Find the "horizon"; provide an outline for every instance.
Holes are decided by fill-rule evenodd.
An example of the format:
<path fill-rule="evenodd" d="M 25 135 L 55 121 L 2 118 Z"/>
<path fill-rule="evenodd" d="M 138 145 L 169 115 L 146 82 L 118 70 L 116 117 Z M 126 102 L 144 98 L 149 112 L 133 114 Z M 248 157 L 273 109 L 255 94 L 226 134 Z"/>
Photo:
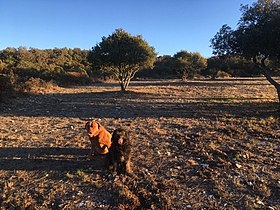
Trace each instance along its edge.
<path fill-rule="evenodd" d="M 2 32 L 0 36 L 0 50 L 5 49 L 8 47 L 15 48 L 23 47 L 41 49 L 68 48 L 72 49 L 77 48 L 84 50 L 89 50 L 101 41 L 102 37 L 106 37 L 112 34 L 116 29 L 121 28 L 132 35 L 140 35 L 150 46 L 154 47 L 158 56 L 168 55 L 172 56 L 181 50 L 185 50 L 189 52 L 197 52 L 207 58 L 213 56 L 210 40 L 219 30 L 224 23 L 233 28 L 235 28 L 241 16 L 240 5 L 252 5 L 253 0 L 230 0 L 228 1 L 216 0 L 210 2 L 206 0 L 195 1 L 177 0 L 176 2 L 164 1 L 154 1 L 144 0 L 140 2 L 131 2 L 127 0 L 116 1 L 97 1 L 83 0 L 78 2 L 73 0 L 43 0 L 39 1 L 33 0 L 29 0 L 24 2 L 19 0 L 11 0 L 0 3 L 0 15 Z"/>

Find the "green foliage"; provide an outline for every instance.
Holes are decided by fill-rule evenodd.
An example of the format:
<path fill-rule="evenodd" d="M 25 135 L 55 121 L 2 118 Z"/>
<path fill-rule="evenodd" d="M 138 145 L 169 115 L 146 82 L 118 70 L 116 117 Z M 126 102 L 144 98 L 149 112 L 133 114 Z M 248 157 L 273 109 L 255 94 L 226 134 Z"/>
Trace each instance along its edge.
<path fill-rule="evenodd" d="M 213 51 L 214 54 L 219 56 L 228 55 L 238 55 L 254 59 L 255 63 L 260 62 L 264 64 L 266 59 L 271 61 L 280 59 L 280 5 L 279 1 L 267 0 L 260 0 L 251 6 L 246 5 L 241 7 L 242 15 L 238 23 L 238 26 L 236 30 L 232 30 L 229 26 L 223 25 L 219 32 L 210 40 Z"/>
<path fill-rule="evenodd" d="M 187 79 L 193 79 L 195 75 L 197 75 L 201 73 L 201 72 L 205 72 L 205 69 L 207 65 L 207 59 L 203 57 L 198 53 L 191 53 L 187 51 L 182 50 L 174 55 L 174 56 L 165 55 L 163 56 L 159 56 L 154 64 L 154 68 L 152 69 L 147 69 L 136 76 L 144 77 L 147 78 L 147 77 L 158 78 L 179 78 L 184 80 Z"/>
<path fill-rule="evenodd" d="M 241 8 L 242 16 L 239 22 L 239 26 L 235 33 L 236 38 L 237 42 L 236 48 L 236 52 L 244 55 L 252 57 L 259 56 L 263 56 L 270 57 L 270 59 L 276 58 L 280 59 L 280 45 L 279 47 L 280 39 L 280 2 L 272 0 L 260 0 L 251 6 L 246 5 Z"/>
<path fill-rule="evenodd" d="M 17 77 L 21 80 L 27 81 L 30 77 L 40 78 L 46 80 L 52 80 L 58 83 L 62 84 L 75 82 L 79 83 L 79 79 L 81 79 L 81 83 L 85 83 L 85 78 L 88 77 L 87 73 L 89 69 L 89 64 L 87 60 L 88 51 L 77 48 L 73 49 L 63 48 L 58 48 L 42 50 L 33 48 L 18 47 L 20 48 L 7 48 L 0 51 L 0 73 L 8 75 L 16 74 Z M 76 72 L 83 76 L 83 78 L 77 75 L 73 76 L 72 72 Z"/>
<path fill-rule="evenodd" d="M 165 55 L 163 56 L 158 57 L 154 65 L 154 69 L 159 75 L 163 76 L 170 75 L 174 74 L 173 70 L 174 62 L 174 58 L 168 55 Z"/>
<path fill-rule="evenodd" d="M 122 29 L 118 29 L 107 37 L 103 37 L 101 42 L 99 43 L 90 51 L 88 59 L 92 64 L 93 69 L 100 69 L 101 71 L 108 72 L 114 75 L 118 80 L 121 86 L 121 90 L 125 91 L 131 80 L 138 71 L 152 66 L 156 58 L 155 48 L 149 46 L 147 42 L 139 35 L 137 36 L 133 36 L 126 32 Z"/>
<path fill-rule="evenodd" d="M 213 56 L 207 59 L 207 67 L 203 73 L 203 74 L 207 75 L 211 75 L 211 79 L 216 79 L 218 71 L 222 69 L 223 67 L 221 60 L 218 56 Z"/>
<path fill-rule="evenodd" d="M 207 64 L 207 59 L 203 57 L 198 53 L 197 52 L 193 53 L 192 53 L 185 51 L 180 51 L 174 55 L 174 68 L 179 75 L 180 75 L 183 80 L 188 79 L 193 79 L 196 73 L 197 75 L 201 70 L 206 68 Z"/>
<path fill-rule="evenodd" d="M 164 55 L 158 57 L 155 62 L 153 68 L 149 68 L 144 70 L 137 74 L 138 77 L 151 78 L 171 78 L 175 76 L 176 76 L 176 72 L 174 70 L 174 59 L 172 56 L 168 55 Z"/>
<path fill-rule="evenodd" d="M 280 100 L 280 84 L 271 77 L 272 69 L 270 68 L 279 69 L 280 52 L 280 2 L 277 0 L 259 0 L 251 6 L 246 5 L 241 7 L 242 15 L 238 23 L 238 26 L 236 30 L 232 30 L 229 26 L 223 25 L 219 32 L 211 40 L 211 44 L 214 54 L 219 56 L 228 55 L 239 55 L 247 58 L 251 58 L 267 79 L 272 85 L 274 85 L 277 91 L 279 100 Z"/>
<path fill-rule="evenodd" d="M 220 71 L 226 72 L 228 74 L 235 77 L 244 76 L 254 76 L 259 75 L 259 73 L 255 67 L 254 63 L 249 59 L 239 56 L 220 56 L 222 57 L 217 56 L 213 56 L 207 59 L 207 68 L 201 72 L 204 75 L 211 75 L 211 78 L 214 79 L 217 77 L 217 73 Z"/>

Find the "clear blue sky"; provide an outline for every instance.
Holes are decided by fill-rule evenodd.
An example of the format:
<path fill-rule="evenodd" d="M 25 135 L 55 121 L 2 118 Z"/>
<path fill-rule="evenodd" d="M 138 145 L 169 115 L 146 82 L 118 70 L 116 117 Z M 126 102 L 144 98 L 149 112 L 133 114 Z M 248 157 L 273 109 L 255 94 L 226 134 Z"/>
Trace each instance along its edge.
<path fill-rule="evenodd" d="M 155 48 L 158 55 L 173 55 L 181 50 L 186 50 L 190 52 L 200 52 L 203 56 L 208 57 L 212 56 L 212 51 L 209 40 L 216 34 L 223 24 L 227 24 L 234 29 L 241 15 L 240 8 L 241 4 L 251 4 L 257 0 L 141 0 L 137 1 L 131 0 L 0 0 L 0 50 L 9 47 L 17 47 L 22 46 L 42 49 L 67 47 L 72 48 L 90 49 L 98 43 L 103 36 L 108 36 L 118 28 L 121 28 L 133 35 L 141 35 L 149 44 Z"/>

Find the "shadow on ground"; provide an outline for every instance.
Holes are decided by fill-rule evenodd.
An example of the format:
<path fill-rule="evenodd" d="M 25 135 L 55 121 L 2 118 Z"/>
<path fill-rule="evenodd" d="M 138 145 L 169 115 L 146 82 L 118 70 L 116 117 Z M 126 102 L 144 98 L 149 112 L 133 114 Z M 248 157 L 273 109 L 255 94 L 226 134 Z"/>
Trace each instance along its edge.
<path fill-rule="evenodd" d="M 0 170 L 47 170 L 64 171 L 82 169 L 90 169 L 97 170 L 105 168 L 106 161 L 104 156 L 95 156 L 93 160 L 87 160 L 88 149 L 66 148 L 55 148 L 51 147 L 37 148 L 9 148 L 0 148 Z"/>
<path fill-rule="evenodd" d="M 244 100 L 251 100 L 247 98 L 238 102 L 234 102 L 229 98 L 183 98 L 189 102 L 184 102 L 179 98 L 168 98 L 164 99 L 160 96 L 153 94 L 130 92 L 123 93 L 118 91 L 106 91 L 104 92 L 96 92 L 69 94 L 32 95 L 24 96 L 10 104 L 3 104 L 0 111 L 0 115 L 24 116 L 67 117 L 90 118 L 126 118 L 149 117 L 172 117 L 195 118 L 199 117 L 208 118 L 213 118 L 225 116 L 234 117 L 264 117 L 274 115 L 279 116 L 279 104 L 271 102 L 248 102 Z"/>
<path fill-rule="evenodd" d="M 136 86 L 170 86 L 168 85 L 175 86 L 189 86 L 206 87 L 204 86 L 213 87 L 220 87 L 234 86 L 232 85 L 238 86 L 251 85 L 255 82 L 262 86 L 268 86 L 270 85 L 267 80 L 263 77 L 260 77 L 256 78 L 218 78 L 214 80 L 208 79 L 191 80 L 187 81 L 177 80 L 179 79 L 173 80 L 144 80 L 132 81 L 130 84 L 131 87 Z M 114 83 L 106 83 L 104 84 L 108 87 L 114 87 L 119 86 Z"/>

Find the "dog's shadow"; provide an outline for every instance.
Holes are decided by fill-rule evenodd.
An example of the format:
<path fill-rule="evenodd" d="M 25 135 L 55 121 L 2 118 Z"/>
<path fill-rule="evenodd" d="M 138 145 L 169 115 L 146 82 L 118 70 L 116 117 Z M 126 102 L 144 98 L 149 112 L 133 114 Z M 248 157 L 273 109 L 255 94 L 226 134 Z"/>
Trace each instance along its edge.
<path fill-rule="evenodd" d="M 35 148 L 18 148 L 11 147 L 7 148 L 0 148 L 0 170 L 44 170 L 65 171 L 72 170 L 85 169 L 100 170 L 105 168 L 106 162 L 105 157 L 100 155 L 94 156 L 93 160 L 88 160 L 87 157 L 89 151 L 88 149 L 68 148 L 49 147 Z"/>

